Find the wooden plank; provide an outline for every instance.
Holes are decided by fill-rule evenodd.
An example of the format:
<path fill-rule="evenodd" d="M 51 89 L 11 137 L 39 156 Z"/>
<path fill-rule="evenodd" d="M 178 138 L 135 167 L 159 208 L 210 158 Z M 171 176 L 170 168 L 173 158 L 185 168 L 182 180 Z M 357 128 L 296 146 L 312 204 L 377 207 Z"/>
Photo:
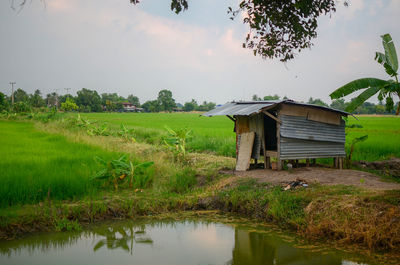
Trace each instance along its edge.
<path fill-rule="evenodd" d="M 248 116 L 237 116 L 236 123 L 236 131 L 239 135 L 240 134 L 251 131 L 250 130 L 249 125 L 249 120 Z"/>
<path fill-rule="evenodd" d="M 284 115 L 294 116 L 307 117 L 308 111 L 309 108 L 305 107 L 306 106 L 301 106 L 286 104 L 282 104 L 279 114 Z"/>
<path fill-rule="evenodd" d="M 267 111 L 263 111 L 264 114 L 273 119 L 279 123 L 282 124 L 281 120 L 280 120 L 273 115 Z"/>
<path fill-rule="evenodd" d="M 341 119 L 341 114 L 331 111 L 304 106 L 299 106 L 287 104 L 283 104 L 279 113 L 284 115 L 293 116 L 305 117 L 310 120 L 320 122 L 337 125 L 340 125 Z"/>
<path fill-rule="evenodd" d="M 310 108 L 309 113 L 308 111 L 307 119 L 310 120 L 324 123 L 336 125 L 340 125 L 341 121 L 341 115 L 338 113 L 333 112 L 329 111 L 321 110 Z"/>
<path fill-rule="evenodd" d="M 234 122 L 236 122 L 236 120 L 232 117 L 228 115 L 226 115 L 228 118 Z"/>
<path fill-rule="evenodd" d="M 278 155 L 277 151 L 268 151 L 267 149 L 266 153 L 268 157 L 273 157 L 277 158 L 278 156 Z"/>
<path fill-rule="evenodd" d="M 282 162 L 280 158 L 280 148 L 281 144 L 280 129 L 280 123 L 277 122 L 276 125 L 277 143 L 277 171 L 282 170 Z M 281 114 L 282 113 L 278 112 L 278 116 L 277 118 L 279 119 Z"/>
<path fill-rule="evenodd" d="M 246 132 L 248 133 L 244 133 L 240 134 L 240 142 L 239 149 L 236 166 L 236 170 L 239 171 L 245 171 L 249 169 L 251 156 L 254 140 L 255 133 L 253 132 Z"/>

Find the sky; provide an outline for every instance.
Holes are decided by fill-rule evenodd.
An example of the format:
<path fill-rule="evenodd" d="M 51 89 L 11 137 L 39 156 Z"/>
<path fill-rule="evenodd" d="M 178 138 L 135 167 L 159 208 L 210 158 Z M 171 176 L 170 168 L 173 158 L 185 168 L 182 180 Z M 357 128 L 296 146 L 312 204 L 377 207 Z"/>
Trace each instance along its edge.
<path fill-rule="evenodd" d="M 237 7 L 239 0 L 189 0 L 189 10 L 178 15 L 170 11 L 170 0 L 142 0 L 139 5 L 132 5 L 129 0 L 32 0 L 20 11 L 11 9 L 11 0 L 0 2 L 0 91 L 11 95 L 10 81 L 16 81 L 16 86 L 30 93 L 39 88 L 44 95 L 53 92 L 65 95 L 67 87 L 73 95 L 82 88 L 94 89 L 101 93 L 117 93 L 123 96 L 131 94 L 138 96 L 141 102 L 156 98 L 161 89 L 170 89 L 176 101 L 182 103 L 195 99 L 199 102 L 211 101 L 219 104 L 234 100 L 250 100 L 254 93 L 261 97 L 276 94 L 298 101 L 307 101 L 309 97 L 320 98 L 329 103 L 329 94 L 337 88 L 357 78 L 367 77 L 388 78 L 383 68 L 374 59 L 375 51 L 383 51 L 380 35 L 390 33 L 400 55 L 400 0 L 350 0 L 350 7 L 344 7 L 343 1 L 339 2 L 337 12 L 319 19 L 318 35 L 312 48 L 299 53 L 294 60 L 287 63 L 254 56 L 251 50 L 241 48 L 248 30 L 239 17 L 232 21 L 227 13 L 228 6 Z"/>

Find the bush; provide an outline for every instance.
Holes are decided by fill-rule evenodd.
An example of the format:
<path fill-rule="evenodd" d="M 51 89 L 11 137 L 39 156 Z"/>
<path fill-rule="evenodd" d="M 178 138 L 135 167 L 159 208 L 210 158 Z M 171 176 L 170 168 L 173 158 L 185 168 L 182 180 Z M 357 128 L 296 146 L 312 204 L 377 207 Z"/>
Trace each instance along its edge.
<path fill-rule="evenodd" d="M 12 110 L 17 113 L 30 112 L 31 112 L 31 108 L 27 103 L 20 101 L 21 102 L 17 102 L 12 106 Z"/>

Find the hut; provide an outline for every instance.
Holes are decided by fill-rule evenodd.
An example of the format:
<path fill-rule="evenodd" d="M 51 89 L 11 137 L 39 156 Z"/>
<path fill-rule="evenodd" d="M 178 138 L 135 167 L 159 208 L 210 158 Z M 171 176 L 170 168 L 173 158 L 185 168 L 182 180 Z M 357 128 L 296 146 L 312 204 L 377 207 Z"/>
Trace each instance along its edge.
<path fill-rule="evenodd" d="M 208 117 L 220 115 L 226 116 L 234 122 L 234 130 L 236 134 L 236 151 L 237 159 L 236 170 L 249 170 L 251 158 L 257 163 L 262 155 L 264 159 L 264 168 L 271 168 L 272 159 L 274 168 L 281 171 L 284 161 L 291 160 L 295 163 L 301 159 L 305 159 L 308 166 L 311 158 L 315 164 L 315 158 L 333 158 L 336 167 L 342 168 L 343 160 L 345 156 L 345 122 L 342 117 L 346 117 L 350 114 L 343 111 L 321 106 L 301 103 L 290 100 L 277 100 L 273 101 L 231 102 L 223 105 L 203 114 Z"/>

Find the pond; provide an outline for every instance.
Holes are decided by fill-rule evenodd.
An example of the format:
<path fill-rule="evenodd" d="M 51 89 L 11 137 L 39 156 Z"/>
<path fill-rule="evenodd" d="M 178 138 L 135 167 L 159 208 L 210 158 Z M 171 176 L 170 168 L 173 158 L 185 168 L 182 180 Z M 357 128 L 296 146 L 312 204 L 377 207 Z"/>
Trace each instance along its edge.
<path fill-rule="evenodd" d="M 203 221 L 175 221 L 141 220 L 106 223 L 92 227 L 82 232 L 63 232 L 42 234 L 22 239 L 5 242 L 0 242 L 0 264 L 41 264 L 75 264 L 97 265 L 106 264 L 172 264 L 176 265 L 185 264 L 294 264 L 337 265 L 374 264 L 363 260 L 362 256 L 316 247 L 303 245 L 292 237 L 270 228 L 248 226 L 241 224 L 234 225 Z"/>

